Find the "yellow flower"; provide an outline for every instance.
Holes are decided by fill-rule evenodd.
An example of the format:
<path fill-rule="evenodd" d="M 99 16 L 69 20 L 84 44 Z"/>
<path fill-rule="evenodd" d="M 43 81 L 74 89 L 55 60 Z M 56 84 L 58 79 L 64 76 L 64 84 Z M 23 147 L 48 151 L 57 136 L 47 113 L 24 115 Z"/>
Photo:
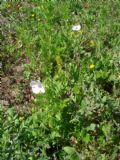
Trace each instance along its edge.
<path fill-rule="evenodd" d="M 12 5 L 8 4 L 8 8 L 12 7 L 10 6 Z"/>
<path fill-rule="evenodd" d="M 96 66 L 93 64 L 92 64 L 88 67 L 91 69 L 92 69 Z"/>
<path fill-rule="evenodd" d="M 19 120 L 19 121 L 23 121 L 24 119 L 24 117 L 20 117 Z"/>
<path fill-rule="evenodd" d="M 55 58 L 58 68 L 61 69 L 62 65 L 62 58 L 60 56 L 56 56 L 56 60 Z"/>
<path fill-rule="evenodd" d="M 94 47 L 95 45 L 95 43 L 92 39 L 90 42 L 90 47 Z"/>
<path fill-rule="evenodd" d="M 36 16 L 34 15 L 36 14 L 32 14 L 32 17 Z"/>
<path fill-rule="evenodd" d="M 39 153 L 35 153 L 37 152 L 34 153 L 35 157 L 38 157 Z"/>

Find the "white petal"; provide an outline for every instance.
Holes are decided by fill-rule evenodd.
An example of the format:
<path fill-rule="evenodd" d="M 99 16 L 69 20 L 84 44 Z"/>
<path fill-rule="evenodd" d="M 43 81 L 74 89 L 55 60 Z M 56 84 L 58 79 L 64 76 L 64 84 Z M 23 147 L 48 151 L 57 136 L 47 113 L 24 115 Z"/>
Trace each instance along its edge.
<path fill-rule="evenodd" d="M 33 85 L 35 86 L 32 86 L 32 92 L 36 94 L 40 93 L 40 89 L 37 85 Z"/>
<path fill-rule="evenodd" d="M 45 91 L 44 87 L 41 87 L 40 90 L 41 93 L 45 93 Z"/>
<path fill-rule="evenodd" d="M 81 29 L 81 25 L 74 25 L 72 28 L 73 31 L 79 31 Z"/>
<path fill-rule="evenodd" d="M 30 85 L 33 93 L 37 94 L 40 93 L 45 93 L 45 91 L 44 87 L 43 87 L 41 82 L 38 80 L 34 81 L 31 81 Z"/>

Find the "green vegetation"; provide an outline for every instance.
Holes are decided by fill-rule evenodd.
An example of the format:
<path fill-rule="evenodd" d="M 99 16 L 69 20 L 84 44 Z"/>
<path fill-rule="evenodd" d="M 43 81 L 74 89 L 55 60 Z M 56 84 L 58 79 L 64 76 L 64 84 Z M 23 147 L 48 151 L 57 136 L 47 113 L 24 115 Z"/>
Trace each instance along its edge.
<path fill-rule="evenodd" d="M 23 75 L 25 81 L 29 84 L 30 81 L 40 79 L 45 89 L 45 94 L 32 95 L 32 100 L 27 103 L 28 112 L 22 108 L 21 113 L 15 109 L 17 104 L 13 103 L 6 110 L 3 104 L 0 108 L 0 160 L 7 160 L 55 160 L 116 160 L 120 158 L 120 20 L 120 4 L 119 0 L 87 0 L 83 1 L 79 0 L 72 1 L 72 0 L 61 1 L 53 0 L 49 1 L 41 0 L 28 0 L 26 1 L 14 1 L 12 2 L 2 1 L 0 8 L 1 10 L 1 18 L 0 23 L 2 24 L 1 33 L 2 46 L 0 55 L 4 71 L 1 71 L 1 76 L 7 73 L 12 64 L 16 64 L 19 58 L 24 55 L 29 59 L 29 63 L 23 63 L 24 70 Z M 72 31 L 72 26 L 80 24 L 82 28 L 78 31 Z M 19 90 L 23 90 L 24 86 L 21 82 L 19 86 Z M 18 95 L 17 100 L 22 96 Z"/>

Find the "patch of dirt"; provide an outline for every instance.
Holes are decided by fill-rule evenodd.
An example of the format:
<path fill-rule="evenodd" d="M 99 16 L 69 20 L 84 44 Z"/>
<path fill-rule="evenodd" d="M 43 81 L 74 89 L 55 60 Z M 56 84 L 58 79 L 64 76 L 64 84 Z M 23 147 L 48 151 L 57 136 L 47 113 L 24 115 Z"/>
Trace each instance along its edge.
<path fill-rule="evenodd" d="M 34 100 L 34 97 L 32 96 L 31 89 L 29 85 L 29 81 L 24 79 L 23 72 L 24 74 L 24 69 L 23 65 L 29 63 L 29 60 L 26 55 L 24 49 L 21 44 L 18 47 L 17 42 L 18 44 L 17 36 L 14 25 L 15 25 L 14 21 L 13 21 L 9 15 L 10 15 L 10 12 L 12 12 L 12 4 L 11 7 L 6 10 L 2 10 L 2 11 L 0 14 L 0 22 L 1 26 L 0 30 L 1 40 L 0 39 L 2 46 L 1 44 L 0 63 L 0 104 L 4 107 L 5 111 L 8 107 L 14 106 L 17 112 L 25 112 L 30 113 L 31 109 L 30 108 L 29 102 Z M 9 51 L 6 46 L 10 46 L 16 49 L 12 50 L 14 51 Z M 18 50 L 21 52 L 21 56 L 17 54 Z"/>
<path fill-rule="evenodd" d="M 0 104 L 6 108 L 6 109 L 11 106 L 14 106 L 18 113 L 19 112 L 23 111 L 26 112 L 30 112 L 30 109 L 28 107 L 28 103 L 34 99 L 33 95 L 32 97 L 31 89 L 29 85 L 29 81 L 24 79 L 23 74 L 24 70 L 23 65 L 24 63 L 28 63 L 28 59 L 24 54 L 15 64 L 11 64 L 8 70 L 4 69 L 5 67 L 5 63 L 3 62 L 4 65 L 1 64 L 1 75 L 0 92 Z"/>

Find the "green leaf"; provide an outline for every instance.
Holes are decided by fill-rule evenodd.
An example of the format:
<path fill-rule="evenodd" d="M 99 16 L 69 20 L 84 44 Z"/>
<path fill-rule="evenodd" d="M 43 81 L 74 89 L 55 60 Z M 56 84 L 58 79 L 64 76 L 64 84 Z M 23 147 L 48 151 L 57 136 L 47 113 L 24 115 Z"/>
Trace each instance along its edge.
<path fill-rule="evenodd" d="M 92 122 L 88 128 L 88 132 L 90 129 L 91 131 L 95 131 L 96 124 L 93 123 Z"/>
<path fill-rule="evenodd" d="M 106 138 L 110 138 L 111 129 L 111 125 L 109 124 L 105 124 L 102 126 L 102 130 Z"/>
<path fill-rule="evenodd" d="M 75 153 L 76 153 L 76 152 L 75 148 L 67 146 L 63 148 L 63 149 L 66 153 L 71 155 Z"/>

